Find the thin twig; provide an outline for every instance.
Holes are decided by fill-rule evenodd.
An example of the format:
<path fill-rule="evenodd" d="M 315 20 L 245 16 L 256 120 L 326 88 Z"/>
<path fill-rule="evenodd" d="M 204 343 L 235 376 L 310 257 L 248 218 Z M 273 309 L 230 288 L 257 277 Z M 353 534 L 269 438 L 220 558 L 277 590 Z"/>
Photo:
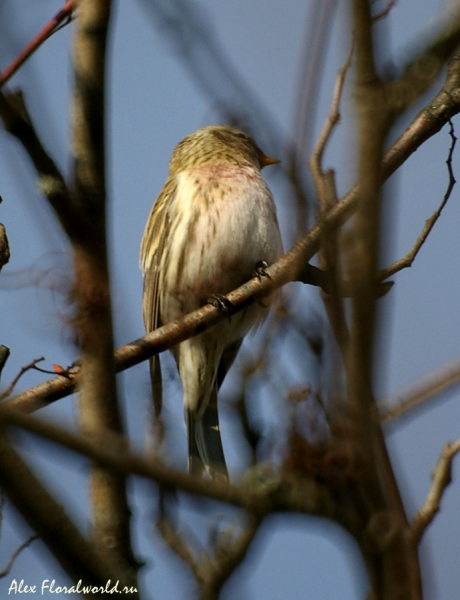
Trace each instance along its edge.
<path fill-rule="evenodd" d="M 333 131 L 340 119 L 339 109 L 347 73 L 351 65 L 354 48 L 354 38 L 352 38 L 348 56 L 345 63 L 338 72 L 331 105 L 328 115 L 321 131 L 309 162 L 310 169 L 317 194 L 320 212 L 323 216 L 338 201 L 334 173 L 331 169 L 325 172 L 322 164 L 325 148 L 331 137 Z M 322 290 L 329 288 L 327 294 L 321 294 L 333 332 L 343 353 L 349 337 L 349 333 L 344 312 L 344 307 L 341 298 L 341 287 L 339 283 L 341 276 L 338 257 L 338 250 L 337 235 L 333 231 L 331 235 L 324 236 L 322 248 L 319 253 L 319 265 L 324 269 Z"/>
<path fill-rule="evenodd" d="M 384 280 L 405 268 L 407 268 L 411 266 L 421 248 L 427 239 L 435 224 L 440 216 L 442 211 L 449 199 L 455 185 L 456 181 L 453 170 L 452 161 L 453 155 L 457 140 L 452 122 L 449 118 L 449 134 L 451 138 L 451 143 L 446 161 L 449 179 L 446 191 L 441 203 L 435 212 L 425 222 L 424 226 L 415 243 L 408 253 L 388 267 L 379 271 L 378 276 L 378 280 Z"/>
<path fill-rule="evenodd" d="M 460 359 L 456 359 L 418 380 L 407 388 L 395 393 L 391 398 L 379 401 L 380 413 L 380 419 L 382 423 L 393 421 L 405 415 L 409 412 L 423 405 L 429 400 L 437 396 L 444 391 L 460 383 Z"/>
<path fill-rule="evenodd" d="M 6 566 L 0 573 L 0 579 L 8 575 L 18 555 L 34 541 L 40 537 L 37 535 L 32 535 L 29 539 L 17 548 L 12 554 Z"/>
<path fill-rule="evenodd" d="M 3 268 L 9 261 L 10 257 L 10 253 L 8 239 L 6 234 L 6 230 L 3 224 L 0 223 L 0 272 Z"/>
<path fill-rule="evenodd" d="M 75 3 L 74 0 L 67 0 L 65 4 L 62 8 L 24 49 L 4 71 L 0 75 L 0 87 L 4 85 L 19 69 L 34 52 L 53 34 L 71 21 Z"/>
<path fill-rule="evenodd" d="M 10 350 L 7 346 L 3 345 L 0 345 L 0 380 L 1 378 L 2 372 L 8 358 L 10 354 Z M 1 399 L 1 394 L 0 396 L 0 401 Z"/>
<path fill-rule="evenodd" d="M 235 570 L 243 561 L 259 529 L 264 517 L 263 513 L 253 513 L 248 515 L 246 526 L 236 538 L 231 539 L 232 532 L 223 532 L 221 542 L 217 547 L 214 555 L 208 562 L 208 564 L 200 564 L 200 572 L 201 598 L 218 598 L 222 587 Z"/>
<path fill-rule="evenodd" d="M 331 106 L 322 129 L 319 135 L 310 159 L 309 164 L 310 169 L 320 202 L 322 195 L 321 191 L 323 187 L 322 180 L 324 177 L 324 172 L 322 162 L 324 151 L 334 129 L 340 119 L 340 113 L 339 109 L 345 81 L 347 73 L 350 67 L 354 48 L 354 40 L 352 40 L 346 61 L 342 67 L 338 72 L 333 94 Z"/>
<path fill-rule="evenodd" d="M 432 475 L 432 484 L 424 504 L 415 516 L 411 525 L 412 534 L 414 541 L 418 544 L 427 528 L 432 522 L 435 516 L 439 511 L 442 498 L 447 486 L 451 483 L 452 477 L 451 471 L 453 458 L 460 450 L 460 440 L 457 440 L 454 444 L 448 443 L 444 446 L 443 450 Z"/>
<path fill-rule="evenodd" d="M 156 524 L 157 528 L 164 540 L 169 547 L 191 570 L 198 581 L 199 578 L 200 567 L 195 559 L 192 552 L 188 547 L 186 543 L 178 533 L 173 528 L 166 518 L 164 517 L 158 520 Z"/>
<path fill-rule="evenodd" d="M 36 364 L 40 362 L 45 360 L 45 357 L 42 357 L 35 359 L 27 365 L 21 368 L 20 372 L 16 376 L 5 391 L 0 394 L 0 401 L 9 396 L 20 379 L 26 371 L 36 368 Z"/>
<path fill-rule="evenodd" d="M 379 13 L 373 16 L 373 22 L 375 22 L 381 19 L 386 17 L 392 9 L 396 6 L 397 2 L 397 0 L 387 0 L 387 3 L 385 8 Z"/>

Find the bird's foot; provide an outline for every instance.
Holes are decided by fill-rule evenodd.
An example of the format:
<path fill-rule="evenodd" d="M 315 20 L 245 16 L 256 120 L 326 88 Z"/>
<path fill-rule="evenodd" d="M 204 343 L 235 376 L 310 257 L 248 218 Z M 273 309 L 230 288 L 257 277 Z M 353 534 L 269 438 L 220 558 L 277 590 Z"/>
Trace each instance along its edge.
<path fill-rule="evenodd" d="M 229 299 L 225 295 L 221 294 L 215 293 L 207 300 L 207 303 L 210 304 L 221 311 L 227 316 L 229 323 L 231 322 L 231 316 L 233 308 L 233 305 Z"/>
<path fill-rule="evenodd" d="M 268 265 L 266 261 L 262 260 L 258 262 L 257 262 L 254 268 L 253 275 L 251 276 L 256 277 L 260 280 L 264 277 L 270 278 L 270 276 L 266 269 L 268 268 Z"/>

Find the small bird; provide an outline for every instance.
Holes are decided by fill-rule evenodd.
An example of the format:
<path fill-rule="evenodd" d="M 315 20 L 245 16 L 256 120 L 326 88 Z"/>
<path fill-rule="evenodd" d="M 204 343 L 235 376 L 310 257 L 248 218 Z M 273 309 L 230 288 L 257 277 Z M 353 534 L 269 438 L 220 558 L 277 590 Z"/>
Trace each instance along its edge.
<path fill-rule="evenodd" d="M 199 129 L 182 140 L 174 149 L 169 164 L 169 176 L 150 213 L 141 243 L 140 262 L 144 277 L 143 312 L 145 328 L 149 332 L 200 307 L 240 286 L 254 276 L 256 266 L 263 262 L 272 265 L 283 253 L 282 245 L 273 197 L 261 174 L 262 167 L 280 162 L 263 153 L 250 136 L 231 126 L 215 125 Z M 228 474 L 221 440 L 217 404 L 217 393 L 238 352 L 246 333 L 260 324 L 267 314 L 273 296 L 260 303 L 256 303 L 194 337 L 172 349 L 182 383 L 188 441 L 189 473 L 202 476 L 206 473 L 213 478 L 228 481 Z M 161 376 L 157 356 L 151 362 L 151 372 L 154 394 Z"/>

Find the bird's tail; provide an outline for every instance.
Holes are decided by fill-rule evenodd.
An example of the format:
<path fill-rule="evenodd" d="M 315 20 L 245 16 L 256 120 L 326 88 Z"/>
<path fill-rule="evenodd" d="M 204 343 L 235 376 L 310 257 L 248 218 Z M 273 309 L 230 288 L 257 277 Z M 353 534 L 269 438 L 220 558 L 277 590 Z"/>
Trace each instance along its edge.
<path fill-rule="evenodd" d="M 223 480 L 228 482 L 228 474 L 221 439 L 217 406 L 217 389 L 213 390 L 209 403 L 201 417 L 197 418 L 191 411 L 187 411 L 189 469 L 189 473 L 200 476 L 207 472 L 214 480 Z"/>

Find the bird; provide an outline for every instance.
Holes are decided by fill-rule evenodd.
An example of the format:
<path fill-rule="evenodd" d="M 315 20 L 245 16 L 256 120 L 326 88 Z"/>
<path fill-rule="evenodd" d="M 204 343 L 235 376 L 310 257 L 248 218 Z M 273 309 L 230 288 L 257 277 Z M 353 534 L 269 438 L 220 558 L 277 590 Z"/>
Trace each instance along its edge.
<path fill-rule="evenodd" d="M 254 276 L 256 265 L 271 265 L 284 253 L 273 195 L 261 174 L 261 168 L 280 162 L 265 154 L 250 136 L 235 127 L 227 125 L 211 125 L 199 129 L 186 137 L 173 149 L 169 165 L 169 175 L 150 212 L 141 242 L 140 263 L 144 279 L 143 296 L 143 318 L 147 333 L 209 303 L 212 298 L 219 299 Z M 190 474 L 227 482 L 229 478 L 221 439 L 217 401 L 217 393 L 240 348 L 245 335 L 259 326 L 265 318 L 276 293 L 251 305 L 194 337 L 182 342 L 172 349 L 182 383 L 188 444 L 188 469 Z M 153 388 L 161 386 L 161 372 L 158 357 L 152 357 L 150 367 Z M 162 409 L 156 404 L 157 413 Z"/>

